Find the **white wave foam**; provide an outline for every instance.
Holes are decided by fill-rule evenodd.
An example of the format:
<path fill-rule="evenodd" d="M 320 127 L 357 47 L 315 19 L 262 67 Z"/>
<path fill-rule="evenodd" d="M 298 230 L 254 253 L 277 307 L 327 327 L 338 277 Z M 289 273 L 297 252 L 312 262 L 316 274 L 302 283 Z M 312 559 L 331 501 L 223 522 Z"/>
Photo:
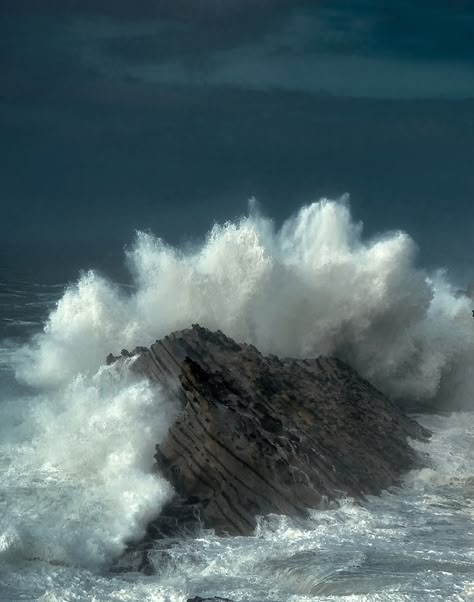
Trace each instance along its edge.
<path fill-rule="evenodd" d="M 93 272 L 85 273 L 76 284 L 68 289 L 49 319 L 44 331 L 18 358 L 18 372 L 30 382 L 43 385 L 66 381 L 78 372 L 95 371 L 108 352 L 148 344 L 172 330 L 187 327 L 194 321 L 210 328 L 219 328 L 237 340 L 251 342 L 263 351 L 282 355 L 309 356 L 335 354 L 348 361 L 365 376 L 394 398 L 411 400 L 454 399 L 459 404 L 471 404 L 474 357 L 474 340 L 469 298 L 456 294 L 442 272 L 430 275 L 415 265 L 416 246 L 404 232 L 392 232 L 371 240 L 363 240 L 361 224 L 352 222 L 346 198 L 338 202 L 323 200 L 303 208 L 277 231 L 270 220 L 255 213 L 237 222 L 214 227 L 203 245 L 192 251 L 185 252 L 171 247 L 149 234 L 138 233 L 135 244 L 127 255 L 136 286 L 134 292 L 127 296 L 108 281 Z"/>
<path fill-rule="evenodd" d="M 235 223 L 214 226 L 204 244 L 191 251 L 181 251 L 148 234 L 140 233 L 127 255 L 136 286 L 127 293 L 91 270 L 68 288 L 49 317 L 43 332 L 14 357 L 18 377 L 40 388 L 41 393 L 33 399 L 0 404 L 0 461 L 5 474 L 0 502 L 0 547 L 3 554 L 34 557 L 94 567 L 122 551 L 125 540 L 139 536 L 152 513 L 157 512 L 169 493 L 169 484 L 150 474 L 154 444 L 159 442 L 167 428 L 173 405 L 147 383 L 130 381 L 128 376 L 102 366 L 108 352 L 152 343 L 154 339 L 196 322 L 213 329 L 219 328 L 236 339 L 253 343 L 264 352 L 296 356 L 339 355 L 394 398 L 430 401 L 446 398 L 471 405 L 474 339 L 468 298 L 456 295 L 443 274 L 429 275 L 415 265 L 415 245 L 407 234 L 397 231 L 368 241 L 363 238 L 361 225 L 352 221 L 347 202 L 322 201 L 303 208 L 279 230 L 255 212 Z"/>
<path fill-rule="evenodd" d="M 154 445 L 163 438 L 173 412 L 173 406 L 161 393 L 145 382 L 135 382 L 114 368 L 103 368 L 93 377 L 77 376 L 66 386 L 28 400 L 16 400 L 10 413 L 6 403 L 2 403 L 0 462 L 2 469 L 2 485 L 0 499 L 0 553 L 5 558 L 33 558 L 96 568 L 123 551 L 126 541 L 141 536 L 148 521 L 157 513 L 171 492 L 168 483 L 152 473 Z"/>
<path fill-rule="evenodd" d="M 408 478 L 408 482 L 415 481 L 422 485 L 433 485 L 437 486 L 450 485 L 461 485 L 465 490 L 469 487 L 474 493 L 474 414 L 470 412 L 456 412 L 446 417 L 437 415 L 420 417 L 420 422 L 432 431 L 433 435 L 428 443 L 413 441 L 412 444 L 416 449 L 429 454 L 429 466 L 420 470 L 413 471 Z M 474 510 L 474 499 L 471 504 Z"/>

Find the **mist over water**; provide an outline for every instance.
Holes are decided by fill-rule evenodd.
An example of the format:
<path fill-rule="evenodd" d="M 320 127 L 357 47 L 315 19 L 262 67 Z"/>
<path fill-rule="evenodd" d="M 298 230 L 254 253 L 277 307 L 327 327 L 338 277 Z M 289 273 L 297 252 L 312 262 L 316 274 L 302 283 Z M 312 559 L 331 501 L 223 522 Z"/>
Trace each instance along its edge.
<path fill-rule="evenodd" d="M 433 442 L 419 448 L 430 456 L 429 467 L 408 476 L 403 489 L 369 501 L 364 508 L 349 501 L 300 525 L 281 519 L 260 525 L 256 538 L 230 538 L 227 542 L 208 533 L 195 543 L 180 542 L 168 556 L 157 578 L 147 583 L 95 577 L 83 570 L 107 568 L 131 539 L 142 537 L 146 525 L 172 494 L 170 485 L 152 471 L 154 445 L 162 440 L 178 407 L 160 390 L 114 366 L 104 366 L 106 354 L 151 343 L 170 332 L 197 323 L 258 347 L 264 353 L 301 357 L 336 354 L 398 402 L 472 410 L 474 342 L 470 300 L 451 285 L 445 272 L 429 273 L 417 264 L 416 244 L 406 232 L 388 232 L 370 240 L 364 237 L 363 226 L 352 218 L 347 197 L 336 201 L 323 200 L 302 208 L 279 229 L 252 204 L 247 218 L 213 227 L 203 243 L 187 249 L 174 248 L 149 233 L 138 232 L 125 257 L 134 284 L 127 289 L 90 270 L 66 288 L 40 332 L 19 347 L 10 342 L 2 344 L 2 371 L 15 372 L 19 392 L 5 388 L 0 405 L 0 590 L 6 600 L 26 591 L 44 600 L 123 599 L 185 600 L 185 592 L 213 595 L 227 593 L 235 600 L 304 600 L 317 595 L 324 599 L 353 594 L 352 600 L 415 600 L 424 587 L 436 592 L 429 561 L 410 573 L 410 563 L 430 548 L 434 565 L 450 574 L 441 600 L 460 599 L 472 590 L 474 559 L 469 551 L 472 522 L 472 415 L 467 412 L 428 421 L 435 430 Z M 441 524 L 452 519 L 459 551 L 447 553 L 454 541 Z M 14 580 L 4 576 L 6 567 L 19 567 Z M 414 546 L 407 543 L 424 531 L 427 539 Z M 410 574 L 406 591 L 396 585 Z M 408 565 L 403 559 L 404 548 L 411 559 Z M 29 583 L 16 589 L 20 577 Z"/>

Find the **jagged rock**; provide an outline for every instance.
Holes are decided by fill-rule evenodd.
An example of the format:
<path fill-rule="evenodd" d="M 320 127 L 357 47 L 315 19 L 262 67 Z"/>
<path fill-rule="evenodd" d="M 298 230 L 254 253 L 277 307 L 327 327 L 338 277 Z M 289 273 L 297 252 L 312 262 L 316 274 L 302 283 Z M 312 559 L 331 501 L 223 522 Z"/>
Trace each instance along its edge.
<path fill-rule="evenodd" d="M 191 598 L 187 599 L 187 602 L 232 602 L 231 600 L 227 598 L 217 597 L 207 598 L 203 598 L 199 596 L 198 596 Z"/>
<path fill-rule="evenodd" d="M 108 366 L 112 364 L 113 364 L 120 359 L 120 356 L 115 356 L 111 353 L 110 352 L 106 358 L 106 365 Z"/>
<path fill-rule="evenodd" d="M 198 596 L 191 598 L 187 599 L 187 602 L 232 602 L 230 599 L 226 598 L 219 597 L 207 598 L 203 598 L 199 596 Z"/>
<path fill-rule="evenodd" d="M 429 433 L 346 364 L 334 358 L 299 359 L 280 359 L 274 356 L 264 356 L 252 345 L 240 345 L 219 331 L 215 333 L 195 325 L 190 329 L 176 332 L 153 344 L 150 349 L 140 348 L 132 369 L 173 391 L 181 399 L 182 409 L 156 453 L 157 467 L 176 489 L 177 496 L 149 528 L 150 537 L 170 534 L 180 529 L 191 531 L 196 524 L 215 529 L 218 533 L 250 534 L 256 526 L 255 516 L 273 513 L 305 517 L 309 508 L 323 508 L 328 502 L 345 494 L 359 498 L 367 494 L 374 494 L 398 482 L 401 473 L 417 465 L 417 457 L 406 438 L 426 438 Z"/>

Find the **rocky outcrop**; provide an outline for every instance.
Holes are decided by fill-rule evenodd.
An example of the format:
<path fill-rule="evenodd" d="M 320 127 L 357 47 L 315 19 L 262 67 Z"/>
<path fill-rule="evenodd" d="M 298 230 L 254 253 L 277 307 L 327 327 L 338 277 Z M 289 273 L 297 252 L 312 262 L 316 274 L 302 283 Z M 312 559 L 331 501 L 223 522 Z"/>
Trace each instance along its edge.
<path fill-rule="evenodd" d="M 233 602 L 229 599 L 227 598 L 216 597 L 210 598 L 203 598 L 199 596 L 195 596 L 197 597 L 190 598 L 186 601 L 189 602 Z"/>
<path fill-rule="evenodd" d="M 305 517 L 309 508 L 323 508 L 329 501 L 347 494 L 358 498 L 379 492 L 397 482 L 402 472 L 416 465 L 418 458 L 406 439 L 427 437 L 428 433 L 368 382 L 347 365 L 335 358 L 287 359 L 263 355 L 252 345 L 238 344 L 220 332 L 211 332 L 194 324 L 192 328 L 171 334 L 148 348 L 138 348 L 133 370 L 166 387 L 181 399 L 182 409 L 156 453 L 157 467 L 173 485 L 177 493 L 176 497 L 150 526 L 150 536 L 169 535 L 180 529 L 191 529 L 197 523 L 221 533 L 248 534 L 255 528 L 257 515 L 273 513 Z"/>

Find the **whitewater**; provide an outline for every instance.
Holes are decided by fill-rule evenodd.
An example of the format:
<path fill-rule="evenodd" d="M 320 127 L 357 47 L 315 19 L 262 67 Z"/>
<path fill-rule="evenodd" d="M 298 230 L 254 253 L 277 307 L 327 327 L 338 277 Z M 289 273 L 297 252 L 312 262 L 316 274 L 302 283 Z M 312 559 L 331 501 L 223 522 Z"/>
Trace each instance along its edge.
<path fill-rule="evenodd" d="M 236 221 L 214 226 L 202 243 L 176 249 L 150 233 L 139 232 L 124 256 L 131 278 L 125 287 L 97 271 L 83 272 L 75 282 L 51 284 L 2 276 L 0 296 L 4 313 L 0 357 L 0 600 L 83 600 L 165 600 L 181 602 L 195 595 L 224 596 L 236 601 L 377 600 L 474 600 L 474 399 L 474 325 L 471 317 L 472 301 L 452 284 L 446 271 L 428 271 L 418 265 L 416 244 L 406 232 L 391 231 L 367 239 L 360 224 L 351 215 L 348 197 L 334 201 L 325 199 L 304 207 L 278 228 L 252 204 L 248 215 Z M 413 443 L 425 458 L 426 468 L 406 474 L 402 486 L 360 503 L 344 498 L 327 511 L 314 511 L 307 522 L 280 517 L 261 518 L 254 537 L 223 538 L 205 530 L 197 540 L 177 539 L 166 546 L 158 541 L 151 557 L 158 570 L 156 575 L 110 572 L 129 542 L 141 539 L 147 524 L 173 494 L 169 483 L 152 471 L 154 446 L 161 441 L 178 409 L 173 398 L 123 369 L 105 365 L 106 354 L 149 344 L 173 330 L 187 327 L 192 323 L 221 330 L 238 341 L 252 343 L 264 353 L 298 357 L 335 355 L 346 361 L 399 404 L 421 413 L 418 419 L 434 433 L 429 443 Z"/>

